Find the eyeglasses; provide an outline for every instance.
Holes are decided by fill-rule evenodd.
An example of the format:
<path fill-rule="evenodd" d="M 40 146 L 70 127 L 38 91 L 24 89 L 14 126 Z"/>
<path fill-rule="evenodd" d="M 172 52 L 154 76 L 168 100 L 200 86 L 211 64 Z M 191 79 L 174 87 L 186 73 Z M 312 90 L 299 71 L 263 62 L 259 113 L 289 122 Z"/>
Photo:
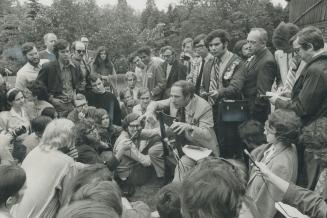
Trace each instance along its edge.
<path fill-rule="evenodd" d="M 168 58 L 172 57 L 172 55 L 163 55 L 163 58 Z"/>
<path fill-rule="evenodd" d="M 75 107 L 80 108 L 87 106 L 87 103 L 83 103 L 85 104 L 78 105 Z"/>
<path fill-rule="evenodd" d="M 92 128 L 86 133 L 89 134 L 94 133 L 92 134 L 97 133 L 97 130 L 95 126 L 90 127 Z"/>
<path fill-rule="evenodd" d="M 85 53 L 85 50 L 76 50 L 79 54 L 84 53 Z"/>
<path fill-rule="evenodd" d="M 223 44 L 221 43 L 209 43 L 210 48 L 212 46 L 213 46 L 217 47 Z"/>
<path fill-rule="evenodd" d="M 194 48 L 202 48 L 206 46 L 203 44 L 198 44 L 194 46 L 196 47 Z"/>
<path fill-rule="evenodd" d="M 267 120 L 265 123 L 265 126 L 264 127 L 267 132 L 268 133 L 275 134 L 276 132 L 269 124 Z"/>
<path fill-rule="evenodd" d="M 132 128 L 141 128 L 141 125 L 137 124 L 135 125 L 131 125 L 130 123 L 129 127 Z"/>

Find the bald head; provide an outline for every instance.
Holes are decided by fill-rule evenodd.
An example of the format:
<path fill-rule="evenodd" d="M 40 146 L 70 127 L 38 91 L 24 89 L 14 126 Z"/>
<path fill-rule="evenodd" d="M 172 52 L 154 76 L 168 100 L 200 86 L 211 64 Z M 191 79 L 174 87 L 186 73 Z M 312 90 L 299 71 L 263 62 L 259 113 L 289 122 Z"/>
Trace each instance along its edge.
<path fill-rule="evenodd" d="M 249 53 L 250 51 L 251 55 L 255 55 L 256 54 L 264 48 L 266 47 L 266 44 L 268 40 L 267 31 L 262 28 L 253 28 L 249 33 L 247 39 L 247 41 L 249 45 Z"/>
<path fill-rule="evenodd" d="M 44 35 L 44 42 L 46 46 L 48 51 L 53 52 L 53 46 L 57 40 L 57 36 L 53 33 L 48 33 Z"/>

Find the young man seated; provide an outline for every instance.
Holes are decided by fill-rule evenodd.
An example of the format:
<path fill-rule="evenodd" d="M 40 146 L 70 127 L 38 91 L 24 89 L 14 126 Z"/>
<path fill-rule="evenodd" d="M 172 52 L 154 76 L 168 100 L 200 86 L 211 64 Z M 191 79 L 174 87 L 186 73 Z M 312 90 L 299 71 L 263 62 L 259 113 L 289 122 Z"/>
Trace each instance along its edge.
<path fill-rule="evenodd" d="M 120 135 L 117 139 L 114 146 L 114 154 L 118 153 L 122 149 L 128 145 L 130 148 L 129 150 L 124 152 L 123 156 L 121 158 L 120 163 L 116 170 L 118 176 L 121 181 L 126 181 L 128 184 L 127 179 L 131 177 L 136 166 L 141 165 L 145 167 L 152 165 L 156 171 L 157 177 L 163 180 L 164 174 L 164 160 L 162 156 L 162 144 L 160 141 L 160 133 L 159 129 L 143 129 L 145 124 L 141 122 L 137 114 L 132 113 L 127 115 L 123 121 L 123 130 Z M 141 143 L 145 141 L 147 143 Z"/>

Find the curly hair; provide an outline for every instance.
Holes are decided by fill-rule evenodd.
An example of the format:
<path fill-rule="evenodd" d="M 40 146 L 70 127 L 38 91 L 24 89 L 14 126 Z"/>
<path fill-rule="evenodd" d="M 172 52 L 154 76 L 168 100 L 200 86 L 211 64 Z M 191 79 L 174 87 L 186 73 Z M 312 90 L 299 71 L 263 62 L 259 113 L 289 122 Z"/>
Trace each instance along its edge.
<path fill-rule="evenodd" d="M 315 150 L 319 150 L 325 148 L 327 148 L 327 117 L 323 117 L 318 119 L 302 129 L 302 133 L 300 137 L 300 143 L 304 145 L 307 149 L 308 148 Z"/>
<path fill-rule="evenodd" d="M 109 116 L 107 111 L 105 109 L 101 108 L 97 108 L 96 110 L 92 111 L 92 113 L 90 115 L 91 117 L 95 122 L 98 126 L 101 125 L 102 121 L 102 117 L 106 115 L 108 115 Z M 110 117 L 109 118 L 110 120 Z"/>
<path fill-rule="evenodd" d="M 278 141 L 283 143 L 287 145 L 293 144 L 297 144 L 299 136 L 302 125 L 300 118 L 301 117 L 298 117 L 294 111 L 282 109 L 279 109 L 274 111 L 271 115 L 269 115 L 268 121 L 268 125 L 276 130 L 275 135 Z"/>
<path fill-rule="evenodd" d="M 38 80 L 35 80 L 33 81 L 28 82 L 27 87 L 31 92 L 33 97 L 34 96 L 37 97 L 38 100 L 48 101 L 49 98 L 46 86 L 42 82 Z"/>
<path fill-rule="evenodd" d="M 209 44 L 213 39 L 218 38 L 219 38 L 222 44 L 225 44 L 229 42 L 230 41 L 230 37 L 228 33 L 224 30 L 222 29 L 219 29 L 215 30 L 209 33 L 206 39 L 205 43 L 207 47 L 208 48 L 209 48 Z"/>
<path fill-rule="evenodd" d="M 89 118 L 79 121 L 75 126 L 74 129 L 74 133 L 76 142 L 76 146 L 78 146 L 84 144 L 89 144 L 89 139 L 88 141 L 87 135 L 88 135 L 90 130 L 95 126 L 95 123 L 93 119 Z"/>

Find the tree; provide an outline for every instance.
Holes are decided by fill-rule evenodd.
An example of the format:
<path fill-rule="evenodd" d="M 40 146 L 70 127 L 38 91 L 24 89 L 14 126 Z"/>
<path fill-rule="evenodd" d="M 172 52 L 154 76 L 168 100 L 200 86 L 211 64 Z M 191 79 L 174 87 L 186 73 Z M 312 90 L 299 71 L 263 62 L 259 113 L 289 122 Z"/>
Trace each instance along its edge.
<path fill-rule="evenodd" d="M 41 5 L 38 1 L 39 0 L 28 0 L 27 4 L 29 9 L 28 13 L 27 14 L 27 18 L 29 18 L 33 20 L 34 20 L 39 11 L 40 11 Z"/>
<path fill-rule="evenodd" d="M 141 17 L 141 29 L 143 30 L 146 28 L 150 29 L 155 28 L 156 25 L 158 24 L 160 16 L 160 13 L 156 5 L 154 0 L 147 0 L 145 10 L 142 12 Z"/>

